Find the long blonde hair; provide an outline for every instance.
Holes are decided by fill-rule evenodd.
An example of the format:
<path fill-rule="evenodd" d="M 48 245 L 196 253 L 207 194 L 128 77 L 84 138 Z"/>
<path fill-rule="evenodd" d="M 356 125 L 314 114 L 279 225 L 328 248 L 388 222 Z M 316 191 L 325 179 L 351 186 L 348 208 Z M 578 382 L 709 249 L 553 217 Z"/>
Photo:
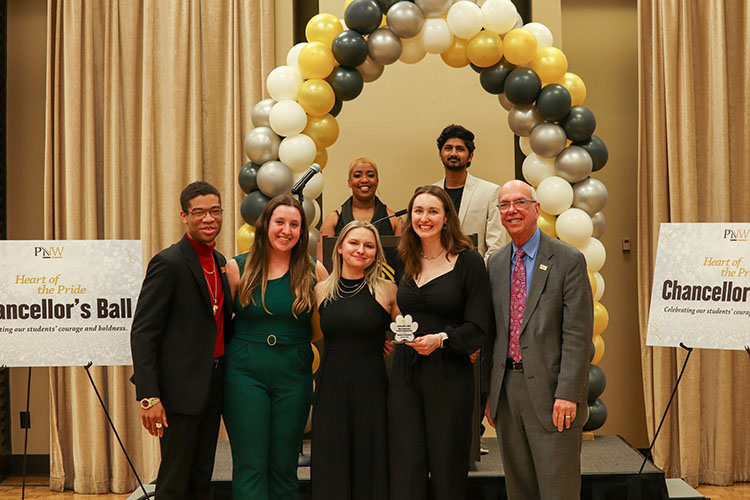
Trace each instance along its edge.
<path fill-rule="evenodd" d="M 332 257 L 333 267 L 332 271 L 329 277 L 323 284 L 326 301 L 332 301 L 341 298 L 339 287 L 343 263 L 343 258 L 338 251 L 350 231 L 359 228 L 364 228 L 373 233 L 376 243 L 376 254 L 372 263 L 366 268 L 364 277 L 367 285 L 375 296 L 376 295 L 383 292 L 387 282 L 381 277 L 382 269 L 385 263 L 385 257 L 377 229 L 369 222 L 361 220 L 353 220 L 346 225 L 341 231 L 335 244 Z"/>
<path fill-rule="evenodd" d="M 299 239 L 292 249 L 289 269 L 292 292 L 294 299 L 292 310 L 295 319 L 299 313 L 312 310 L 314 302 L 314 293 L 313 262 L 308 253 L 308 231 L 305 213 L 299 201 L 287 194 L 278 196 L 270 200 L 266 205 L 256 223 L 255 239 L 249 252 L 238 288 L 238 297 L 243 308 L 252 303 L 256 305 L 252 297 L 255 290 L 261 286 L 261 302 L 264 310 L 270 314 L 265 304 L 265 294 L 267 286 L 268 274 L 267 266 L 270 248 L 270 242 L 268 236 L 268 230 L 273 211 L 280 206 L 290 206 L 296 208 L 301 215 L 300 235 Z"/>

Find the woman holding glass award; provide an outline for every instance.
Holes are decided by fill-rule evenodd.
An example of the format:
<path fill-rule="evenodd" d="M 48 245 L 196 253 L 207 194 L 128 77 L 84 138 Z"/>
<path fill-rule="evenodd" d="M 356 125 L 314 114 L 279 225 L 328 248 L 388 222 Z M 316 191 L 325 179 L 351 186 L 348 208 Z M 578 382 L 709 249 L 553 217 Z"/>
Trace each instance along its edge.
<path fill-rule="evenodd" d="M 313 408 L 311 476 L 313 500 L 388 500 L 388 430 L 386 406 L 388 385 L 383 356 L 383 347 L 391 320 L 397 313 L 395 284 L 380 277 L 384 259 L 377 229 L 369 222 L 354 220 L 343 228 L 335 244 L 332 275 L 315 287 L 321 327 L 325 340 L 325 348 L 320 367 L 320 377 Z"/>
<path fill-rule="evenodd" d="M 449 195 L 438 186 L 423 186 L 416 190 L 409 204 L 404 230 L 399 247 L 399 253 L 405 265 L 405 275 L 398 287 L 397 300 L 399 309 L 417 323 L 413 341 L 396 345 L 389 389 L 388 406 L 390 448 L 391 500 L 425 499 L 428 474 L 430 474 L 435 500 L 466 500 L 471 438 L 474 383 L 472 365 L 491 325 L 491 295 L 488 275 L 482 258 L 463 231 Z"/>

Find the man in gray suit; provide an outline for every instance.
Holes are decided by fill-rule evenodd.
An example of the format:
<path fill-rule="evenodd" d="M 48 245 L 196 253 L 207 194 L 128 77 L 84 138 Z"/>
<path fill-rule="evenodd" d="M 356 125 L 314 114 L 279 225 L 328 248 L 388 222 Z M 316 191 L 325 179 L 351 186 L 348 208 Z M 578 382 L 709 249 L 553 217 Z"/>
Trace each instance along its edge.
<path fill-rule="evenodd" d="M 500 191 L 498 203 L 503 224 L 513 241 L 490 256 L 488 261 L 496 326 L 489 350 L 492 354 L 491 391 L 485 414 L 492 425 L 497 422 L 498 437 L 505 473 L 507 494 L 510 500 L 550 499 L 578 500 L 580 496 L 580 455 L 582 427 L 588 417 L 587 404 L 588 365 L 593 329 L 593 302 L 584 256 L 572 246 L 544 234 L 536 227 L 540 209 L 532 187 L 515 179 L 504 184 Z"/>
<path fill-rule="evenodd" d="M 505 233 L 495 206 L 500 187 L 497 184 L 475 177 L 468 173 L 475 148 L 473 133 L 460 125 L 452 124 L 444 128 L 437 140 L 439 154 L 444 167 L 445 177 L 433 184 L 444 188 L 451 198 L 460 220 L 462 230 L 468 235 L 477 234 L 477 250 L 484 257 L 499 249 L 505 242 Z"/>

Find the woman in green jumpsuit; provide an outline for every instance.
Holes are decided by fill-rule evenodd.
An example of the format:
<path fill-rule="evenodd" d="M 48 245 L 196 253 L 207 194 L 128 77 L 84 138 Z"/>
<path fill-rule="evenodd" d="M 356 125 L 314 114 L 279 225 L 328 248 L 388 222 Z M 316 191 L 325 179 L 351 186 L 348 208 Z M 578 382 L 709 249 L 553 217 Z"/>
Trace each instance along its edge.
<path fill-rule="evenodd" d="M 234 296 L 233 338 L 226 351 L 225 396 L 224 417 L 232 448 L 233 466 L 233 499 L 238 500 L 280 500 L 297 498 L 297 460 L 306 421 L 309 414 L 312 390 L 311 320 L 314 301 L 313 288 L 316 278 L 325 279 L 325 269 L 308 256 L 308 231 L 301 203 L 287 194 L 271 199 L 256 222 L 255 240 L 249 252 L 238 256 L 228 263 L 227 272 Z"/>

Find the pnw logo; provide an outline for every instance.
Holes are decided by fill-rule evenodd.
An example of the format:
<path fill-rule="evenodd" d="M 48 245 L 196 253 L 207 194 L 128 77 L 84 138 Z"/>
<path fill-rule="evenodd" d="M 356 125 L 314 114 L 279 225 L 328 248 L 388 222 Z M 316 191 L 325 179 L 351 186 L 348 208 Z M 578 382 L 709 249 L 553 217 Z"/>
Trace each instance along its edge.
<path fill-rule="evenodd" d="M 34 256 L 39 257 L 43 259 L 62 259 L 64 247 L 34 247 Z"/>
<path fill-rule="evenodd" d="M 738 229 L 734 230 L 730 229 L 724 229 L 724 239 L 735 242 L 747 242 L 750 238 L 750 229 Z"/>

